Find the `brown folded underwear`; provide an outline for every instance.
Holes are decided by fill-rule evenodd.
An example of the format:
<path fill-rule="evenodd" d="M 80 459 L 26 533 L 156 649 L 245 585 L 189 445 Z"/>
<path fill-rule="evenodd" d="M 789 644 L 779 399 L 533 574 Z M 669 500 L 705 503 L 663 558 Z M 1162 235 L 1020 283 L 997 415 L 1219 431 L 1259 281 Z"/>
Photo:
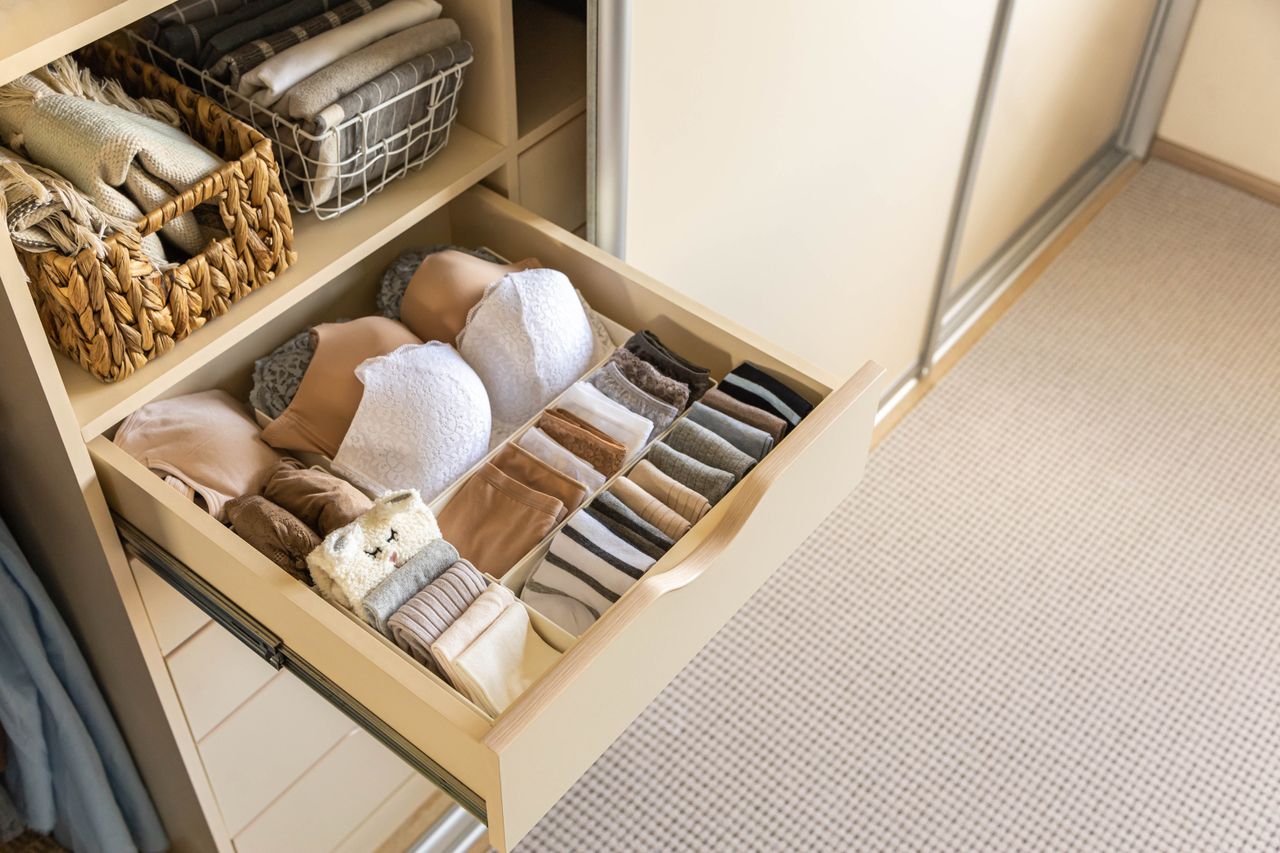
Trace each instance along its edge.
<path fill-rule="evenodd" d="M 459 490 L 439 514 L 438 521 L 443 537 L 456 547 L 462 558 L 494 577 L 501 577 L 546 536 L 567 512 L 559 499 L 530 488 L 507 475 L 491 463 L 485 463 Z"/>
<path fill-rule="evenodd" d="M 562 409 L 556 408 L 544 412 L 540 417 L 537 425 L 553 439 L 575 455 L 585 460 L 606 477 L 611 476 L 623 467 L 627 454 L 626 447 L 575 415 Z"/>
<path fill-rule="evenodd" d="M 306 562 L 306 555 L 321 544 L 321 539 L 314 530 L 297 517 L 278 505 L 259 495 L 250 495 L 237 498 L 226 504 L 226 515 L 233 531 L 252 546 L 294 577 L 310 585 L 312 581 Z"/>
<path fill-rule="evenodd" d="M 552 496 L 562 503 L 567 513 L 576 510 L 586 499 L 587 487 L 581 483 L 547 464 L 516 444 L 506 444 L 492 459 L 492 464 L 508 476 L 537 491 Z"/>
<path fill-rule="evenodd" d="M 264 497 L 290 512 L 322 536 L 353 521 L 360 515 L 372 508 L 372 500 L 346 481 L 320 469 L 303 467 L 296 459 L 283 459 L 268 474 L 262 493 Z"/>

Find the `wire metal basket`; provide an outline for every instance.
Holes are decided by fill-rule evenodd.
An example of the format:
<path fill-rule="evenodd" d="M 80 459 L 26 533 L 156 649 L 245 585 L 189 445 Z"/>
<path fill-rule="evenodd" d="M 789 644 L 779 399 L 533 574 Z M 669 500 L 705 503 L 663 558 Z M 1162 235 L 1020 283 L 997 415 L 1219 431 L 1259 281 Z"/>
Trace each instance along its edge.
<path fill-rule="evenodd" d="M 394 97 L 317 133 L 249 98 L 205 72 L 163 50 L 138 31 L 127 31 L 141 57 L 173 74 L 187 86 L 216 101 L 263 133 L 273 142 L 284 186 L 293 207 L 301 213 L 314 213 L 320 220 L 335 217 L 361 204 L 390 183 L 424 164 L 447 145 L 451 127 L 457 116 L 458 95 L 471 57 L 448 67 Z"/>

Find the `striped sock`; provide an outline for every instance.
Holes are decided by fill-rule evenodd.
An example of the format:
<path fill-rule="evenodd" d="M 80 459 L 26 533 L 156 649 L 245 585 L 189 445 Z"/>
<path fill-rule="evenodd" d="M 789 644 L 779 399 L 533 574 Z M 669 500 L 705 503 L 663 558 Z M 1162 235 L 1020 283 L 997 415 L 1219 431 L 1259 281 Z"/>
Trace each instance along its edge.
<path fill-rule="evenodd" d="M 521 596 L 529 605 L 571 633 L 579 635 L 588 628 L 633 584 L 656 562 L 616 536 L 587 513 L 576 513 L 553 539 L 548 552 L 527 582 Z"/>
<path fill-rule="evenodd" d="M 802 397 L 783 383 L 749 362 L 744 362 L 727 375 L 719 385 L 720 390 L 740 401 L 757 407 L 780 417 L 793 429 L 814 407 Z"/>

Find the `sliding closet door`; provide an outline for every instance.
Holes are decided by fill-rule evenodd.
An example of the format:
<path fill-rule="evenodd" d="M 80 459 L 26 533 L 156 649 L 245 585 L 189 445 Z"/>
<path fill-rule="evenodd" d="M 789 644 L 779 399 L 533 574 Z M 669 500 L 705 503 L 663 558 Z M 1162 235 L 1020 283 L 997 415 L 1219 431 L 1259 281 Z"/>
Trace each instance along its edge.
<path fill-rule="evenodd" d="M 910 370 L 919 351 L 996 0 L 772 3 L 755 0 L 632 0 L 630 10 L 623 254 L 628 261 L 822 367 L 845 375 L 871 357 L 896 377 Z"/>
<path fill-rule="evenodd" d="M 1157 0 L 1014 0 L 983 145 L 979 150 L 977 175 L 962 233 L 954 277 L 946 284 L 952 293 L 964 286 L 1068 180 L 1099 154 L 1108 150 L 1119 127 Z"/>

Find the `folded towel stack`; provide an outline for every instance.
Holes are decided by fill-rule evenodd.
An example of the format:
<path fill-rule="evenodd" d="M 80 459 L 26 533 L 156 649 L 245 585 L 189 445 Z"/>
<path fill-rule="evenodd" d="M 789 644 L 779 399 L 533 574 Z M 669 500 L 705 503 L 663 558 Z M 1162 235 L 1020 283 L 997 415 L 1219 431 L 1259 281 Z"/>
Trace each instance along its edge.
<path fill-rule="evenodd" d="M 436 152 L 445 142 L 463 69 L 472 59 L 472 48 L 437 0 L 218 0 L 213 2 L 181 0 L 154 14 L 135 30 L 178 64 L 179 74 L 202 75 L 222 84 L 225 104 L 277 141 L 287 183 L 298 207 L 338 213 Z"/>

